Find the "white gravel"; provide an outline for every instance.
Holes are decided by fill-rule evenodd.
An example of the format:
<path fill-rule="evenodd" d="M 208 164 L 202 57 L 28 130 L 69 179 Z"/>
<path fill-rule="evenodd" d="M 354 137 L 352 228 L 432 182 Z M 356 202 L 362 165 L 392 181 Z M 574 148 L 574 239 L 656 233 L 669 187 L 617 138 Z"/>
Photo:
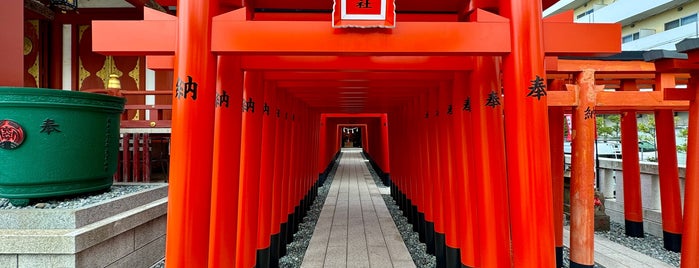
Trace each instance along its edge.
<path fill-rule="evenodd" d="M 83 207 L 129 194 L 155 187 L 157 185 L 143 184 L 136 185 L 114 185 L 109 189 L 104 192 L 98 193 L 91 193 L 62 197 L 38 199 L 31 200 L 30 204 L 28 206 L 16 207 L 11 204 L 8 199 L 0 198 L 0 209 L 74 209 Z"/>

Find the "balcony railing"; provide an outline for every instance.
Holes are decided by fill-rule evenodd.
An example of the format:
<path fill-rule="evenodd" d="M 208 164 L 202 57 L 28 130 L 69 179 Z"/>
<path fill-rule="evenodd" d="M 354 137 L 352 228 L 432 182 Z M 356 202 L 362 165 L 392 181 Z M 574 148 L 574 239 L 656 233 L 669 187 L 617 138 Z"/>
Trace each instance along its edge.
<path fill-rule="evenodd" d="M 656 49 L 675 50 L 675 44 L 678 42 L 690 37 L 695 37 L 699 36 L 699 32 L 698 23 L 692 23 L 644 37 L 633 41 L 622 44 L 622 51 L 640 51 Z"/>

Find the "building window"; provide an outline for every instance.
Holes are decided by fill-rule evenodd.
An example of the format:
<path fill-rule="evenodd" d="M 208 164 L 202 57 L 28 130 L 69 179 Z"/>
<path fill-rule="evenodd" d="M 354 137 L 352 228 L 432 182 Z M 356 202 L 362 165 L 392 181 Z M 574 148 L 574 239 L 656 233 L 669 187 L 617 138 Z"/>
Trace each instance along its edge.
<path fill-rule="evenodd" d="M 697 14 L 693 14 L 688 16 L 665 23 L 664 28 L 666 31 L 669 30 L 685 25 L 697 22 Z"/>
<path fill-rule="evenodd" d="M 579 14 L 576 18 L 579 19 L 585 16 L 593 13 L 594 11 L 594 9 L 589 9 L 591 10 L 588 10 Z"/>
<path fill-rule="evenodd" d="M 622 43 L 627 43 L 636 40 L 640 38 L 640 34 L 639 32 L 635 32 L 637 33 L 630 34 L 622 37 Z"/>

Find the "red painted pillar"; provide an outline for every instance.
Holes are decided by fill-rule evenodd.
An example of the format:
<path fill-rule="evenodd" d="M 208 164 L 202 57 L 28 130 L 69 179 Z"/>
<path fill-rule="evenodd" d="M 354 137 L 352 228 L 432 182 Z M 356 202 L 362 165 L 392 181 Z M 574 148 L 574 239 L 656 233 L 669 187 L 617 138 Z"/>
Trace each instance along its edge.
<path fill-rule="evenodd" d="M 1 25 L 6 25 L 3 30 L 3 40 L 0 44 L 0 53 L 2 53 L 3 64 L 0 64 L 0 86 L 7 86 L 24 87 L 24 55 L 23 51 L 24 45 L 24 0 L 5 0 L 0 11 L 0 21 Z"/>
<path fill-rule="evenodd" d="M 259 182 L 260 178 L 262 134 L 264 93 L 261 74 L 257 72 L 246 71 L 244 80 L 242 114 L 241 150 L 240 165 L 240 174 L 237 235 L 236 250 L 237 259 L 236 267 L 253 267 L 256 263 L 256 257 L 258 225 L 258 216 Z"/>
<path fill-rule="evenodd" d="M 636 237 L 644 237 L 642 200 L 641 189 L 638 137 L 638 132 L 636 114 L 635 110 L 625 110 L 621 112 L 621 137 L 623 161 L 622 159 L 623 185 L 624 208 L 625 228 L 625 232 L 627 236 Z M 635 80 L 623 80 L 622 85 L 622 91 L 638 91 Z"/>
<path fill-rule="evenodd" d="M 264 87 L 264 101 L 259 102 L 257 109 L 261 109 L 262 117 L 262 141 L 261 162 L 259 182 L 258 228 L 257 241 L 257 263 L 256 267 L 271 267 L 271 231 L 273 182 L 274 166 L 278 163 L 274 162 L 277 147 L 275 142 L 276 128 L 276 117 L 271 108 L 276 106 L 277 98 L 276 96 L 277 90 L 271 82 L 265 82 Z"/>
<path fill-rule="evenodd" d="M 563 267 L 563 227 L 564 185 L 564 167 L 565 163 L 564 146 L 564 129 L 565 119 L 563 107 L 549 107 L 549 128 L 551 148 L 552 191 L 553 199 L 553 212 L 556 255 L 556 267 Z M 563 80 L 554 80 L 550 86 L 550 90 L 565 90 L 565 85 Z"/>
<path fill-rule="evenodd" d="M 326 175 L 324 173 L 330 161 L 327 145 L 327 137 L 328 133 L 327 128 L 327 117 L 324 113 L 320 115 L 319 139 L 319 144 L 318 165 L 318 173 L 322 176 Z"/>
<path fill-rule="evenodd" d="M 213 143 L 216 66 L 216 62 L 210 48 L 211 19 L 217 13 L 218 1 L 178 0 L 178 31 L 175 54 L 172 123 L 168 217 L 166 253 L 166 266 L 171 267 L 203 267 L 207 266 L 211 190 Z"/>
<path fill-rule="evenodd" d="M 433 221 L 434 249 L 438 268 L 445 261 L 444 226 L 444 204 L 442 186 L 444 180 L 443 175 L 445 173 L 441 165 L 441 161 L 443 157 L 440 143 L 445 142 L 440 138 L 439 123 L 439 117 L 443 115 L 439 112 L 439 94 L 438 89 L 431 89 L 428 95 L 428 107 L 426 115 L 427 119 L 428 145 L 428 149 L 429 159 L 428 163 L 429 167 L 428 171 L 429 175 L 427 183 L 430 184 L 431 189 L 432 209 L 434 217 Z"/>
<path fill-rule="evenodd" d="M 579 74 L 576 81 L 580 96 L 578 106 L 573 109 L 573 125 L 572 156 L 572 171 L 570 183 L 570 199 L 571 209 L 570 232 L 570 262 L 578 267 L 593 267 L 594 263 L 594 150 L 596 120 L 594 114 L 597 92 L 602 89 L 594 84 L 594 70 L 588 69 Z"/>
<path fill-rule="evenodd" d="M 298 124 L 295 119 L 295 114 L 299 106 L 298 100 L 293 99 L 284 115 L 285 119 L 289 127 L 288 138 L 289 138 L 288 143 L 289 148 L 288 157 L 284 158 L 289 162 L 285 172 L 286 184 L 288 193 L 285 203 L 287 218 L 287 243 L 291 243 L 293 240 L 293 234 L 296 229 L 295 223 L 298 216 L 295 210 L 297 206 L 296 197 L 297 199 L 298 179 L 297 175 L 298 153 L 298 133 L 299 129 Z"/>
<path fill-rule="evenodd" d="M 478 238 L 476 242 L 480 253 L 476 267 L 511 267 L 510 232 L 508 209 L 507 181 L 502 110 L 503 99 L 500 92 L 498 58 L 492 57 L 474 57 L 474 69 L 471 73 L 471 98 L 466 100 L 469 104 L 471 111 L 472 127 L 463 131 L 472 133 L 474 162 L 474 178 L 470 180 L 475 188 L 477 213 L 476 224 L 479 231 Z M 553 251 L 553 247 L 549 250 Z"/>
<path fill-rule="evenodd" d="M 664 247 L 669 250 L 680 253 L 682 236 L 682 209 L 677 155 L 676 146 L 674 120 L 674 115 L 672 110 L 656 110 L 655 115 L 656 127 L 659 177 L 661 201 Z M 658 74 L 656 77 L 656 89 L 665 88 L 675 88 L 675 78 L 673 74 Z"/>
<path fill-rule="evenodd" d="M 542 9 L 542 1 L 499 0 L 500 14 L 510 19 L 512 51 L 503 59 L 503 90 L 507 100 L 505 108 L 505 141 L 507 145 L 507 172 L 508 176 L 512 241 L 514 267 L 551 267 L 555 266 L 552 195 L 548 123 L 549 125 L 547 99 L 544 89 L 546 82 L 544 64 Z"/>
<path fill-rule="evenodd" d="M 237 223 L 238 193 L 240 169 L 239 165 L 240 159 L 241 118 L 238 101 L 242 95 L 243 81 L 243 72 L 240 68 L 240 58 L 229 56 L 219 56 L 217 94 L 215 104 L 216 114 L 214 126 L 214 142 L 212 179 L 211 202 L 211 220 L 209 238 L 209 257 L 208 261 L 209 267 L 235 267 L 236 255 L 236 249 Z"/>
<path fill-rule="evenodd" d="M 440 169 L 442 170 L 440 187 L 442 191 L 444 230 L 444 265 L 447 267 L 460 267 L 460 262 L 458 236 L 459 228 L 456 222 L 455 199 L 455 195 L 454 168 L 452 160 L 454 152 L 453 148 L 452 135 L 453 129 L 452 122 L 454 111 L 452 101 L 452 83 L 442 82 L 438 92 L 439 99 L 438 106 L 439 115 L 438 120 L 439 128 L 437 129 L 440 140 Z"/>
<path fill-rule="evenodd" d="M 434 228 L 435 216 L 433 195 L 434 197 L 432 176 L 430 168 L 430 150 L 434 149 L 431 145 L 428 133 L 429 125 L 428 94 L 423 94 L 419 100 L 419 111 L 424 112 L 417 117 L 423 119 L 418 122 L 420 152 L 421 150 L 420 163 L 421 174 L 416 188 L 420 192 L 423 205 L 424 215 L 423 239 L 421 239 L 426 245 L 426 251 L 431 254 L 435 254 L 434 237 Z"/>
<path fill-rule="evenodd" d="M 381 136 L 380 147 L 382 153 L 380 161 L 381 161 L 381 167 L 386 175 L 387 176 L 390 174 L 391 170 L 389 162 L 389 131 L 387 114 L 382 114 L 380 120 L 381 120 L 380 129 L 380 138 Z"/>
<path fill-rule="evenodd" d="M 451 132 L 452 146 L 452 160 L 453 178 L 454 209 L 456 217 L 456 225 L 459 229 L 457 236 L 460 253 L 460 262 L 462 266 L 471 267 L 476 267 L 476 257 L 478 254 L 476 251 L 476 223 L 475 219 L 476 215 L 473 205 L 476 199 L 472 194 L 473 188 L 471 181 L 473 169 L 471 163 L 474 159 L 471 147 L 472 136 L 470 134 L 471 123 L 470 112 L 464 105 L 467 99 L 467 74 L 464 72 L 456 72 L 454 79 L 451 103 L 452 114 L 450 114 L 450 118 L 452 126 Z"/>
<path fill-rule="evenodd" d="M 292 131 L 290 120 L 288 120 L 288 114 L 291 109 L 293 101 L 288 95 L 284 94 L 285 97 L 283 102 L 281 102 L 280 110 L 278 111 L 279 119 L 283 127 L 282 137 L 281 138 L 283 149 L 282 161 L 280 162 L 281 166 L 279 171 L 279 175 L 275 171 L 275 177 L 280 175 L 279 215 L 280 230 L 279 257 L 286 255 L 286 244 L 290 243 L 289 224 L 288 220 L 289 218 L 289 202 L 290 196 L 289 191 L 290 182 L 289 175 L 291 163 L 288 159 L 290 158 L 292 145 L 291 143 Z"/>
<path fill-rule="evenodd" d="M 699 81 L 696 80 L 699 78 L 699 72 L 691 72 L 691 77 L 688 89 L 693 91 L 693 98 L 690 102 L 687 151 L 687 164 L 685 180 L 684 219 L 681 258 L 681 268 L 699 267 L 699 165 L 695 164 L 699 162 Z"/>
<path fill-rule="evenodd" d="M 655 110 L 657 144 L 660 188 L 664 245 L 666 249 L 676 252 L 680 252 L 682 235 L 682 213 L 678 168 L 678 164 L 676 148 L 675 135 L 674 118 L 672 110 Z"/>
<path fill-rule="evenodd" d="M 419 124 L 411 124 L 408 122 L 419 122 L 423 120 L 414 120 L 419 117 L 418 98 L 413 98 L 401 111 L 399 117 L 400 126 L 395 131 L 392 124 L 392 129 L 391 133 L 397 138 L 392 138 L 391 146 L 396 148 L 395 152 L 393 156 L 400 156 L 403 164 L 401 168 L 396 168 L 393 170 L 400 170 L 402 174 L 400 181 L 397 181 L 392 191 L 399 189 L 401 192 L 396 192 L 394 196 L 396 200 L 400 199 L 409 206 L 411 216 L 410 220 L 413 225 L 413 231 L 418 232 L 422 241 L 424 241 L 424 207 L 421 201 L 422 192 L 415 190 L 418 184 L 418 180 L 421 176 L 421 145 Z"/>

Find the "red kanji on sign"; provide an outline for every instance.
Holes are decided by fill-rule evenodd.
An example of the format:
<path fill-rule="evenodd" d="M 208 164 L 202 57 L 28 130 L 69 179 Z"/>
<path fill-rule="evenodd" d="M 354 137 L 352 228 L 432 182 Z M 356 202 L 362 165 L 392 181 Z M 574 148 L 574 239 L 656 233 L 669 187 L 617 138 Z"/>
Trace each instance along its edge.
<path fill-rule="evenodd" d="M 382 8 L 381 4 L 382 0 L 349 0 L 345 1 L 346 7 L 346 14 L 365 15 L 381 15 Z"/>
<path fill-rule="evenodd" d="M 333 15 L 333 28 L 391 28 L 395 27 L 395 9 L 394 0 L 335 0 Z"/>

